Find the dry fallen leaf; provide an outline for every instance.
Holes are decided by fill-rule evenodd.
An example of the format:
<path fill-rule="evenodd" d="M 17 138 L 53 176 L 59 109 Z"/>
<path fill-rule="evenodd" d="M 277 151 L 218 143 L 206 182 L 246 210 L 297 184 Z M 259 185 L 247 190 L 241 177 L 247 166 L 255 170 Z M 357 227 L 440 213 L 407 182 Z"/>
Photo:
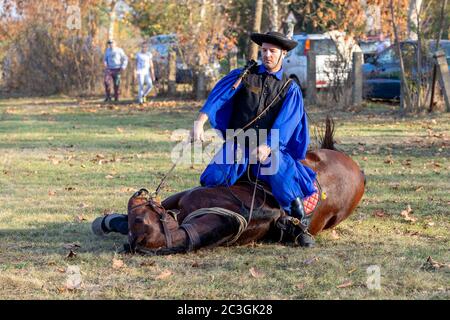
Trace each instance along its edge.
<path fill-rule="evenodd" d="M 77 253 L 71 250 L 70 251 L 66 257 L 67 258 L 71 259 L 72 258 L 76 257 Z"/>
<path fill-rule="evenodd" d="M 405 221 L 415 222 L 418 220 L 414 217 L 411 217 L 410 214 L 412 214 L 413 210 L 411 208 L 409 204 L 407 208 L 407 209 L 402 211 L 401 214 L 401 216 L 403 216 Z"/>
<path fill-rule="evenodd" d="M 421 267 L 421 269 L 430 271 L 435 270 L 442 268 L 450 268 L 450 264 L 441 263 L 436 261 L 431 258 L 429 255 L 426 261 Z"/>
<path fill-rule="evenodd" d="M 116 128 L 119 133 L 123 133 L 124 131 L 124 129 L 120 127 L 118 127 Z"/>
<path fill-rule="evenodd" d="M 171 276 L 172 274 L 173 273 L 169 270 L 166 270 L 162 272 L 162 273 L 155 277 L 156 280 L 160 280 L 165 279 Z"/>
<path fill-rule="evenodd" d="M 391 165 L 395 162 L 394 161 L 391 156 L 389 156 L 385 158 L 384 163 Z"/>
<path fill-rule="evenodd" d="M 358 268 L 354 268 L 350 270 L 349 269 L 348 274 L 350 274 L 356 271 L 357 269 Z"/>
<path fill-rule="evenodd" d="M 253 267 L 249 269 L 250 274 L 255 278 L 262 278 L 266 275 L 264 273 L 258 270 L 254 267 Z"/>
<path fill-rule="evenodd" d="M 299 290 L 303 289 L 304 288 L 304 284 L 303 283 L 299 283 L 295 285 L 295 288 Z"/>
<path fill-rule="evenodd" d="M 337 286 L 336 288 L 344 288 L 349 287 L 353 285 L 352 281 L 349 281 L 345 282 Z"/>
<path fill-rule="evenodd" d="M 143 261 L 145 262 L 141 262 L 140 265 L 141 266 L 143 267 L 148 266 L 154 266 L 155 264 L 155 262 L 153 261 Z"/>
<path fill-rule="evenodd" d="M 112 179 L 115 177 L 111 175 L 108 175 L 104 177 L 107 179 Z"/>
<path fill-rule="evenodd" d="M 378 217 L 384 217 L 385 213 L 386 212 L 382 209 L 379 209 L 374 211 L 374 215 Z"/>
<path fill-rule="evenodd" d="M 75 221 L 77 222 L 80 222 L 87 221 L 87 219 L 81 214 L 82 215 L 78 215 L 75 217 Z"/>
<path fill-rule="evenodd" d="M 318 257 L 315 256 L 311 258 L 303 261 L 304 264 L 308 265 L 314 262 L 319 260 Z"/>
<path fill-rule="evenodd" d="M 55 196 L 56 194 L 56 192 L 54 191 L 50 191 L 52 190 L 48 191 L 48 195 L 51 196 Z"/>
<path fill-rule="evenodd" d="M 82 247 L 77 243 L 67 243 L 63 245 L 63 248 L 70 250 L 72 250 Z"/>
<path fill-rule="evenodd" d="M 336 230 L 334 228 L 331 232 L 331 237 L 333 240 L 337 240 L 341 238 L 340 237 Z"/>
<path fill-rule="evenodd" d="M 119 269 L 123 267 L 124 267 L 124 263 L 123 260 L 119 259 L 113 258 L 112 265 L 113 269 Z"/>

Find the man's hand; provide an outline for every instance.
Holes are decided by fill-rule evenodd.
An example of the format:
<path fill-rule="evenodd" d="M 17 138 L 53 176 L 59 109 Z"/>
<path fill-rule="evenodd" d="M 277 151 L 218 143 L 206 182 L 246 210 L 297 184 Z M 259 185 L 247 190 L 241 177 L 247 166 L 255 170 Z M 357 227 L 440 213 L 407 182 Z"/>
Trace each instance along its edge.
<path fill-rule="evenodd" d="M 208 120 L 208 116 L 204 113 L 200 113 L 197 120 L 195 121 L 192 129 L 190 133 L 191 142 L 192 141 L 204 141 L 204 131 L 203 126 L 204 128 L 204 123 Z"/>
<path fill-rule="evenodd" d="M 252 151 L 252 155 L 257 157 L 257 158 L 259 162 L 263 162 L 270 156 L 271 150 L 269 146 L 265 145 L 260 145 Z"/>
<path fill-rule="evenodd" d="M 191 141 L 204 141 L 204 133 L 203 124 L 196 120 L 190 134 L 191 138 Z"/>

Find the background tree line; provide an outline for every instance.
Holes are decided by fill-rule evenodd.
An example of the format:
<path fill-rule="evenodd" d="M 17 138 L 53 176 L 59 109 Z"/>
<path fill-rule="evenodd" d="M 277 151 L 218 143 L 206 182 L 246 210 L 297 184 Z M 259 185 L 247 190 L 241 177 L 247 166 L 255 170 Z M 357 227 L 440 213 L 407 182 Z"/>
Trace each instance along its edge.
<path fill-rule="evenodd" d="M 388 36 L 394 36 L 389 0 L 295 0 L 291 1 L 279 0 L 252 1 L 248 0 L 128 0 L 124 1 L 108 0 L 0 0 L 0 60 L 2 64 L 2 74 L 0 84 L 11 93 L 48 95 L 57 93 L 76 94 L 87 94 L 98 93 L 102 86 L 102 66 L 101 61 L 107 38 L 114 37 L 130 56 L 137 51 L 140 42 L 151 36 L 161 34 L 177 34 L 186 64 L 197 74 L 203 74 L 205 66 L 212 57 L 226 63 L 229 51 L 237 49 L 239 57 L 248 59 L 249 35 L 255 28 L 255 9 L 262 10 L 259 31 L 279 30 L 287 33 L 286 16 L 292 11 L 297 19 L 294 32 L 319 33 L 332 30 L 339 30 L 356 37 L 366 36 L 367 6 L 378 6 L 381 14 L 380 24 L 382 32 Z M 421 5 L 420 32 L 423 38 L 435 38 L 441 27 L 437 18 L 441 8 L 441 0 L 422 0 Z M 411 23 L 411 0 L 395 0 L 393 5 L 400 39 L 406 39 L 418 28 Z M 450 8 L 446 6 L 443 27 L 441 34 L 442 38 L 448 38 L 448 27 L 450 23 Z M 255 6 L 260 2 L 260 7 Z"/>

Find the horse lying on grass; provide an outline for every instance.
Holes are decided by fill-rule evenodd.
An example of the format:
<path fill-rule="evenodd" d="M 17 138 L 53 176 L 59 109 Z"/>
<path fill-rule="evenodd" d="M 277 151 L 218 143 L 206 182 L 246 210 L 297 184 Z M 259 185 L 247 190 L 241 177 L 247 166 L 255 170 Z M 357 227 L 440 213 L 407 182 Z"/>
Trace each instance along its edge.
<path fill-rule="evenodd" d="M 170 254 L 235 243 L 240 245 L 264 239 L 278 239 L 282 241 L 295 241 L 286 230 L 287 225 L 285 219 L 289 218 L 268 191 L 258 186 L 254 200 L 255 210 L 250 210 L 255 185 L 250 181 L 241 181 L 230 187 L 221 186 L 212 188 L 198 187 L 172 195 L 160 203 L 154 199 L 146 189 L 141 189 L 132 196 L 128 203 L 128 216 L 120 215 L 124 226 L 121 232 L 128 235 L 127 251 L 148 254 Z M 330 120 L 327 119 L 326 128 L 320 149 L 308 152 L 302 163 L 317 172 L 317 178 L 320 200 L 310 215 L 309 233 L 314 236 L 324 229 L 332 228 L 348 217 L 357 206 L 364 193 L 365 177 L 357 164 L 348 155 L 335 150 L 333 142 L 334 129 Z M 106 217 L 97 218 L 93 223 L 92 227 L 95 234 L 104 234 Z M 111 228 L 107 231 L 120 231 Z"/>

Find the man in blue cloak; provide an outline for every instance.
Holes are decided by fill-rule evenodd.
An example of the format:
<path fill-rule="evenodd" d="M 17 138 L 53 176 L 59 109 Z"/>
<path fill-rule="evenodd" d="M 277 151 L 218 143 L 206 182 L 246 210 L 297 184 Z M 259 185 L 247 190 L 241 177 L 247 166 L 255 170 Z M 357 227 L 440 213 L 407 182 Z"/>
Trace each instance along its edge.
<path fill-rule="evenodd" d="M 193 140 L 204 140 L 204 124 L 209 120 L 211 126 L 224 134 L 232 128 L 237 136 L 238 132 L 246 134 L 249 130 L 255 130 L 259 139 L 255 142 L 236 147 L 232 138 L 233 147 L 229 148 L 229 140 L 217 154 L 201 175 L 200 181 L 202 185 L 208 187 L 232 185 L 249 170 L 255 176 L 270 185 L 273 195 L 287 214 L 294 219 L 286 220 L 289 225 L 285 227 L 301 246 L 310 247 L 314 246 L 314 240 L 307 230 L 311 218 L 306 215 L 302 200 L 316 192 L 314 182 L 316 175 L 311 169 L 301 164 L 300 160 L 305 159 L 309 141 L 308 124 L 301 91 L 298 85 L 283 73 L 282 62 L 288 52 L 297 46 L 297 42 L 287 38 L 282 34 L 277 32 L 253 33 L 250 39 L 261 47 L 262 64 L 250 66 L 246 68 L 233 70 L 216 84 L 201 110 L 191 133 Z M 238 162 L 235 158 L 238 148 L 242 148 L 242 157 Z M 252 162 L 252 155 L 257 161 Z M 266 170 L 270 167 L 277 170 Z"/>

